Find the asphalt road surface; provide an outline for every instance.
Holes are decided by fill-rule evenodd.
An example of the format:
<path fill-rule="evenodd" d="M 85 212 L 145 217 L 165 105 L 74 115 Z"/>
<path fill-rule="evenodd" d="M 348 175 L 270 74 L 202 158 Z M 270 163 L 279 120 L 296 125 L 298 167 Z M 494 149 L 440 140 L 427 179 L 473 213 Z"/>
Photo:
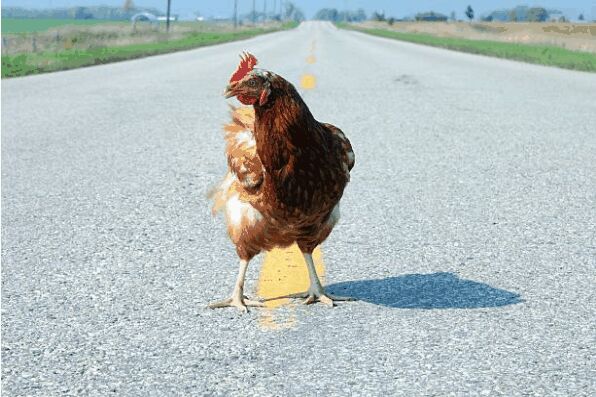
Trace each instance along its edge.
<path fill-rule="evenodd" d="M 155 396 L 178 395 L 235 396 L 348 396 L 422 395 L 589 396 L 596 389 L 596 259 L 596 75 L 459 53 L 368 36 L 313 22 L 292 30 L 238 42 L 128 62 L 2 81 L 2 391 L 4 396 Z M 237 259 L 220 218 L 212 219 L 206 193 L 226 172 L 221 125 L 229 119 L 222 92 L 243 48 L 252 51 L 265 67 L 295 82 L 317 119 L 339 125 L 352 141 L 357 158 L 353 176 L 342 201 L 342 219 L 318 255 L 318 265 L 331 291 L 361 299 L 331 309 L 323 305 L 303 306 L 295 302 L 242 315 L 233 309 L 208 310 L 207 302 L 229 296 L 237 273 Z M 247 285 L 249 296 L 265 289 L 262 259 L 251 264 Z M 303 263 L 287 266 L 279 261 L 278 280 L 287 279 L 288 268 L 302 269 Z"/>

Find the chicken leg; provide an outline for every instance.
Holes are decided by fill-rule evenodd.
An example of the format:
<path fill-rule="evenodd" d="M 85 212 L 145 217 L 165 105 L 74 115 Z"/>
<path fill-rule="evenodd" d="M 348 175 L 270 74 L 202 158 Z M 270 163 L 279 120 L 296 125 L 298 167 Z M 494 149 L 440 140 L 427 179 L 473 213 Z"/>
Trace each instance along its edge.
<path fill-rule="evenodd" d="M 262 302 L 248 299 L 243 293 L 246 272 L 248 267 L 248 260 L 241 260 L 239 272 L 235 286 L 231 297 L 220 301 L 210 303 L 208 307 L 212 309 L 227 307 L 235 307 L 242 312 L 248 312 L 248 306 L 259 307 L 265 306 Z"/>
<path fill-rule="evenodd" d="M 332 307 L 336 301 L 352 301 L 356 299 L 349 297 L 336 296 L 326 293 L 317 275 L 313 259 L 311 253 L 302 252 L 306 262 L 309 275 L 310 285 L 308 290 L 304 292 L 288 295 L 289 298 L 305 298 L 303 304 L 309 305 L 318 301 Z"/>

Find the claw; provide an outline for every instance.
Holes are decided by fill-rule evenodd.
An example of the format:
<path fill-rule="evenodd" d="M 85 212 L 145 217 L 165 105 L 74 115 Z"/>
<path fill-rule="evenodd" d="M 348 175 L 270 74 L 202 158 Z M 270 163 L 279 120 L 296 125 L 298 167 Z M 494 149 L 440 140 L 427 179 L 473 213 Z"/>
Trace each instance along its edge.
<path fill-rule="evenodd" d="M 335 305 L 332 299 L 325 295 L 321 295 L 319 298 L 319 300 L 320 302 L 325 304 L 330 307 L 336 306 Z"/>
<path fill-rule="evenodd" d="M 229 307 L 231 303 L 231 298 L 230 298 L 223 300 L 209 303 L 208 306 L 209 308 L 213 309 L 218 308 Z"/>
<path fill-rule="evenodd" d="M 265 307 L 265 304 L 262 302 L 258 300 L 253 300 L 245 299 L 244 302 L 245 305 L 251 307 Z"/>
<path fill-rule="evenodd" d="M 336 306 L 334 302 L 339 301 L 355 301 L 356 299 L 352 297 L 348 297 L 338 296 L 326 293 L 324 290 L 318 291 L 309 291 L 304 292 L 296 293 L 285 296 L 280 298 L 304 299 L 302 303 L 306 305 L 312 304 L 316 302 L 320 302 L 330 307 Z"/>
<path fill-rule="evenodd" d="M 244 295 L 243 294 L 243 299 L 245 302 L 248 301 L 258 304 L 259 303 L 263 303 L 265 300 L 261 298 L 250 299 L 248 296 Z"/>
<path fill-rule="evenodd" d="M 357 301 L 357 298 L 345 296 L 341 296 L 330 294 L 326 294 L 327 297 L 334 301 Z"/>
<path fill-rule="evenodd" d="M 308 291 L 305 292 L 295 293 L 282 297 L 284 298 L 299 299 L 304 298 L 308 298 L 310 295 Z"/>
<path fill-rule="evenodd" d="M 263 302 L 256 300 L 251 300 L 244 296 L 239 299 L 229 298 L 219 301 L 213 302 L 208 304 L 208 308 L 212 309 L 228 307 L 236 307 L 240 312 L 244 313 L 248 313 L 248 307 L 263 307 L 265 306 Z"/>

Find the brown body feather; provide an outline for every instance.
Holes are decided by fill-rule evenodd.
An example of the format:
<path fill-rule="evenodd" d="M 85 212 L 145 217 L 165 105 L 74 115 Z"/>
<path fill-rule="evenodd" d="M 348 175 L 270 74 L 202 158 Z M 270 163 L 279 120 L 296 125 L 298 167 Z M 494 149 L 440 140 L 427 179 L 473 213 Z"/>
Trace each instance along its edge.
<path fill-rule="evenodd" d="M 354 165 L 354 155 L 349 141 L 337 126 L 317 122 L 293 86 L 281 77 L 274 75 L 271 83 L 272 100 L 262 106 L 257 104 L 253 107 L 232 108 L 232 123 L 225 126 L 229 172 L 214 195 L 214 211 L 225 208 L 229 234 L 236 246 L 240 258 L 248 260 L 260 252 L 278 246 L 286 246 L 297 242 L 303 252 L 309 253 L 327 238 L 339 216 L 338 205 L 350 176 L 349 172 Z"/>

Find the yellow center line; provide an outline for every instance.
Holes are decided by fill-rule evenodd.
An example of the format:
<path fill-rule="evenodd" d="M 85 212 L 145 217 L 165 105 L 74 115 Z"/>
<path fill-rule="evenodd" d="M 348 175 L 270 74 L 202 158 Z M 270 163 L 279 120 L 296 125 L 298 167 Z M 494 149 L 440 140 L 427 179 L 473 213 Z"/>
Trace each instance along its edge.
<path fill-rule="evenodd" d="M 306 62 L 309 64 L 313 64 L 317 61 L 316 60 L 315 56 L 311 54 L 312 55 L 310 55 L 306 58 Z"/>
<path fill-rule="evenodd" d="M 316 86 L 316 79 L 314 75 L 310 74 L 304 74 L 301 78 L 300 85 L 302 88 L 307 89 L 314 89 Z"/>
<path fill-rule="evenodd" d="M 257 296 L 268 299 L 306 291 L 309 286 L 309 279 L 308 272 L 303 255 L 296 244 L 286 248 L 275 248 L 266 253 L 260 272 L 257 289 Z M 270 300 L 265 302 L 266 308 L 261 311 L 260 323 L 263 328 L 270 329 L 281 329 L 291 327 L 296 322 L 293 312 L 284 318 L 280 315 L 276 315 L 275 309 L 288 304 L 290 299 L 284 298 L 282 299 Z M 313 253 L 313 258 L 319 279 L 324 283 L 325 269 L 321 249 L 318 247 Z"/>

